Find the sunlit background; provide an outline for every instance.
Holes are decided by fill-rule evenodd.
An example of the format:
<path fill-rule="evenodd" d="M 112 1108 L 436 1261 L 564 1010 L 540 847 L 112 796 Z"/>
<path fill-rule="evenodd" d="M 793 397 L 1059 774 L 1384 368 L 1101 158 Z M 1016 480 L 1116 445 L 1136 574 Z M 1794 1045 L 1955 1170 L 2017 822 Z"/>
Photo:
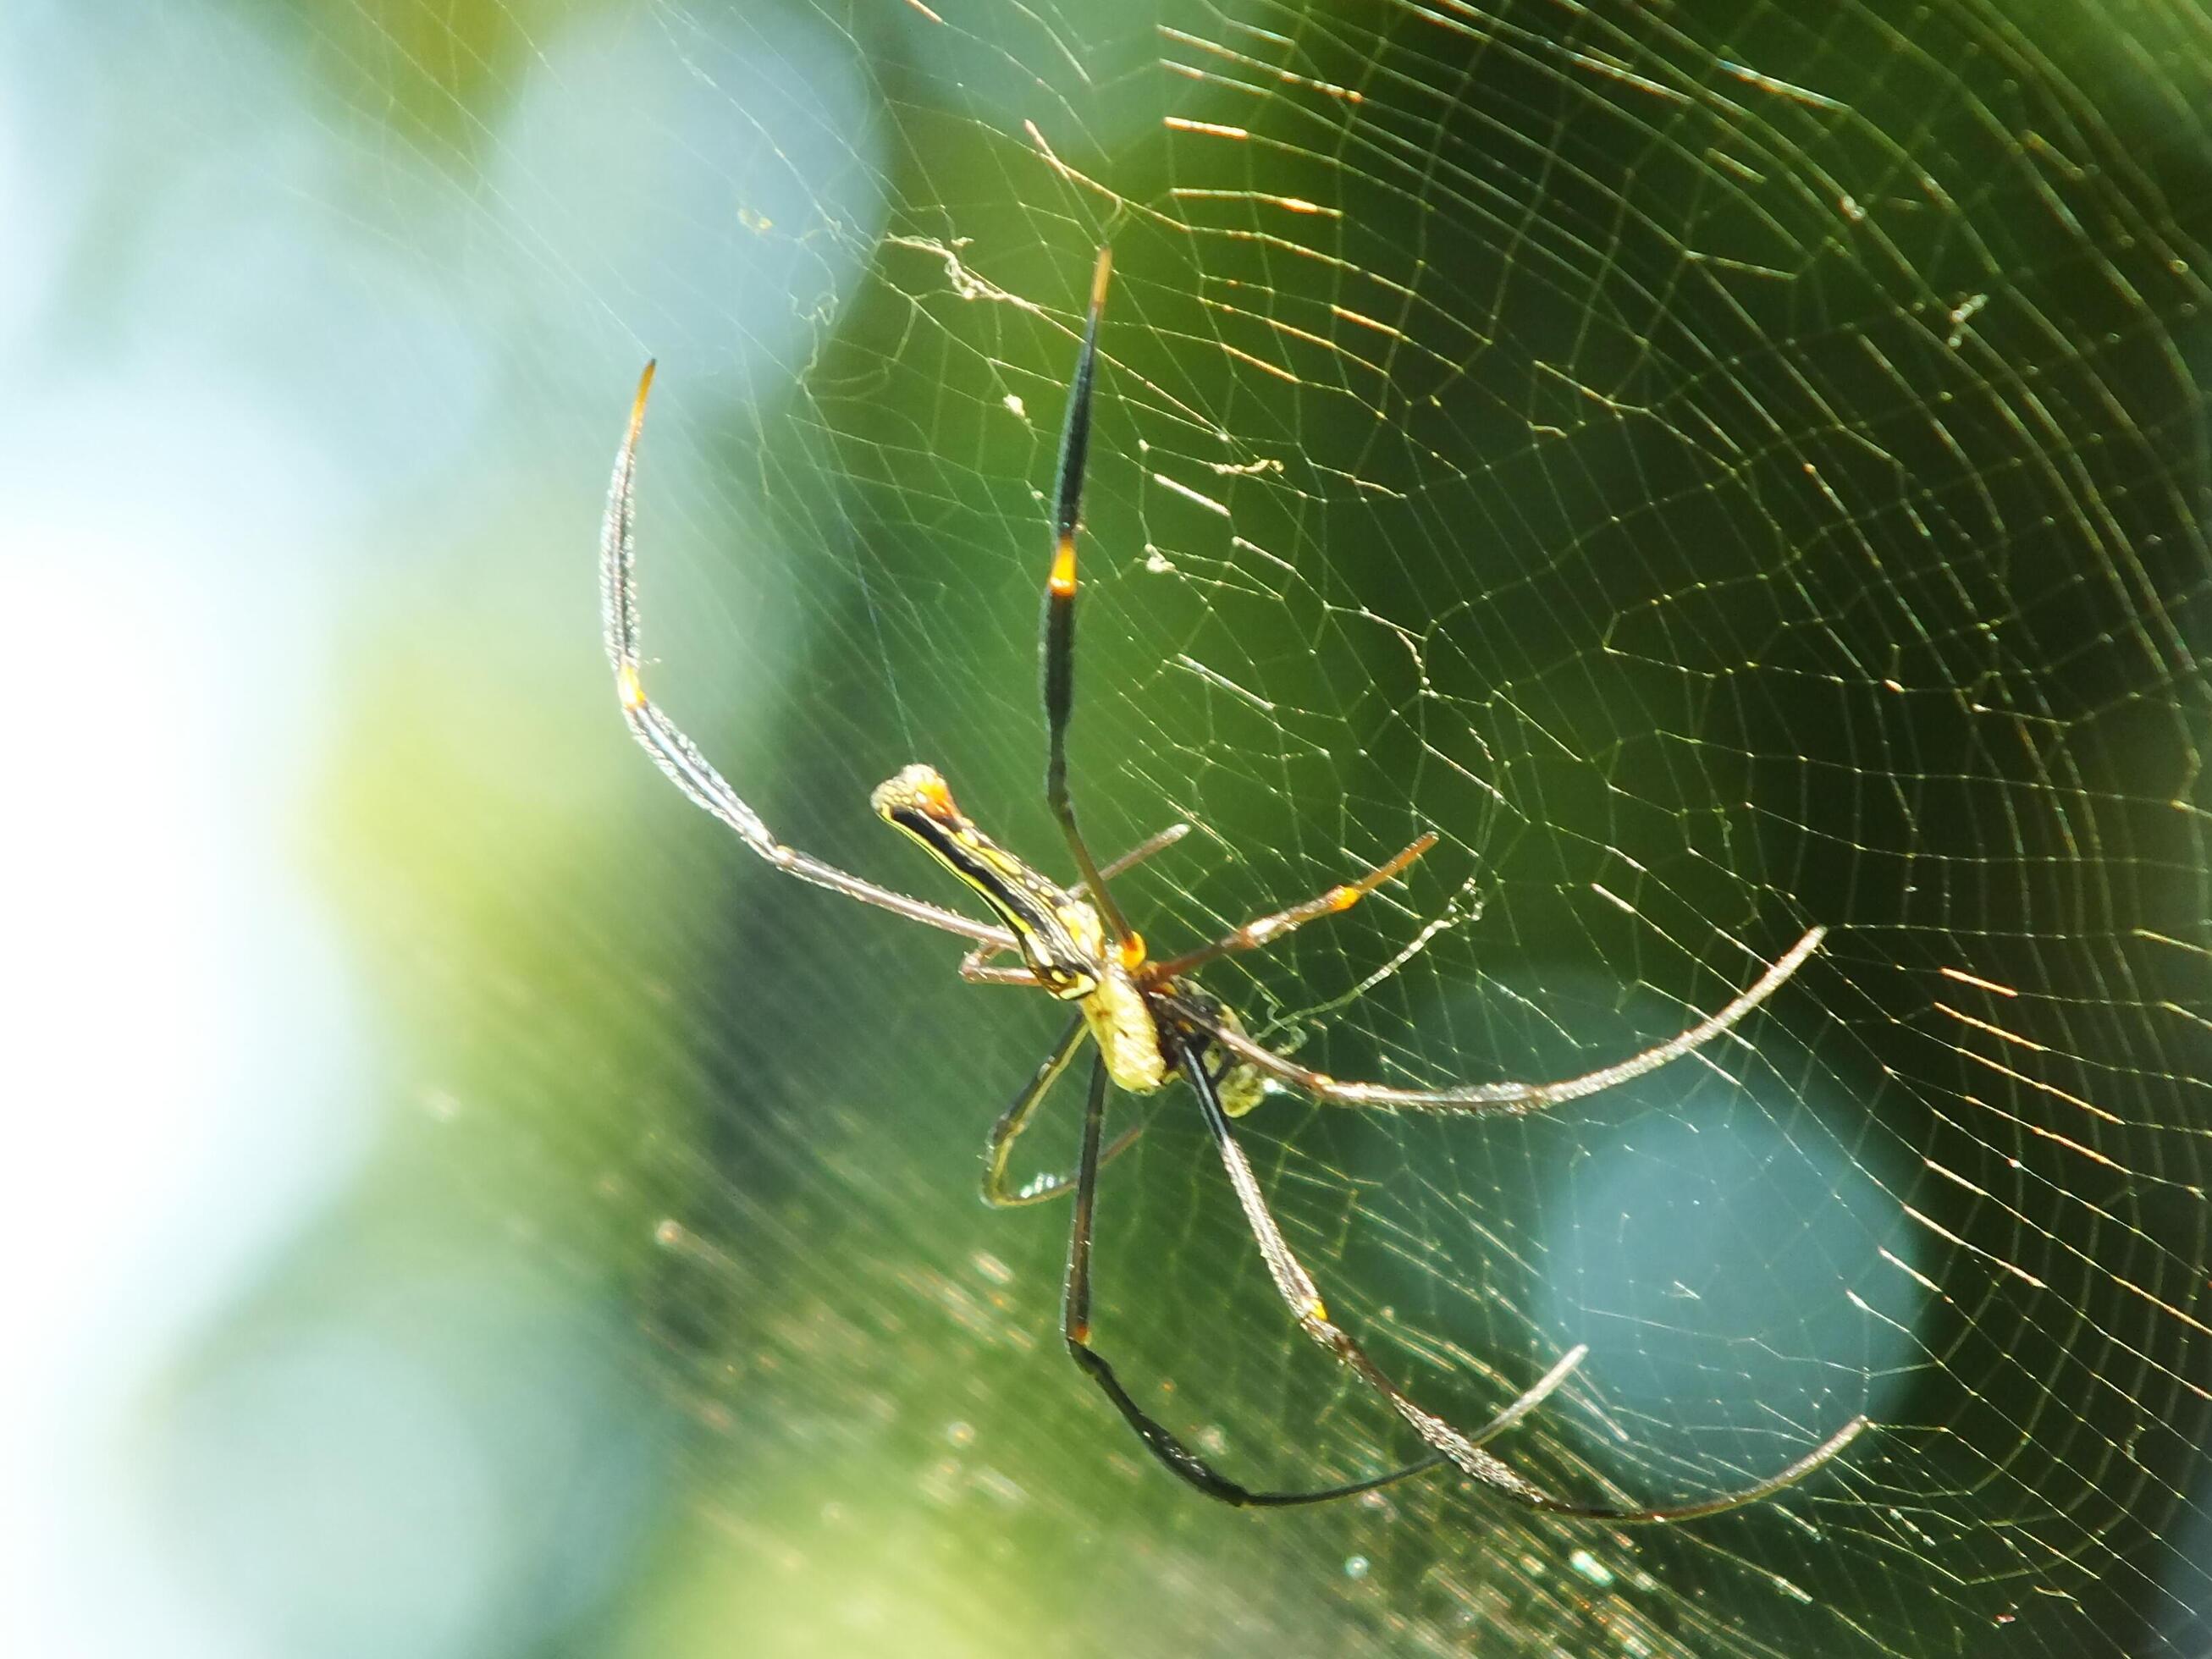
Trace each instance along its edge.
<path fill-rule="evenodd" d="M 12 0 L 0 13 L 0 474 L 12 636 L 0 989 L 11 1355 L 0 1367 L 1 1649 L 22 1655 L 2212 1654 L 2212 1257 L 2205 423 L 2212 35 L 2186 6 L 1016 3 L 978 0 Z M 974 1196 L 982 1134 L 1059 1025 L 1033 997 L 960 985 L 951 942 L 780 878 L 664 782 L 624 736 L 598 638 L 595 542 L 606 475 L 639 366 L 661 362 L 640 489 L 653 690 L 787 840 L 941 903 L 956 894 L 866 811 L 876 780 L 928 759 L 996 834 L 1057 869 L 1034 684 L 1044 503 L 1091 254 L 1110 240 L 1119 273 L 1104 337 L 1073 759 L 1087 825 L 1115 850 L 1178 819 L 1196 831 L 1123 884 L 1123 902 L 1164 952 L 1324 887 L 1435 827 L 1439 848 L 1376 901 L 1210 981 L 1269 1042 L 1336 1074 L 1417 1084 L 1587 1071 L 1693 1024 L 1816 923 L 1829 945 L 1768 1006 L 1701 1055 L 1540 1118 L 1481 1124 L 1266 1103 L 1241 1133 L 1331 1306 L 1425 1403 L 1477 1425 L 1583 1343 L 1589 1359 L 1499 1450 L 1548 1486 L 1596 1503 L 1686 1502 L 1761 1478 L 1863 1412 L 1877 1426 L 1799 1490 L 1694 1527 L 1635 1530 L 1547 1522 L 1435 1475 L 1351 1504 L 1261 1515 L 1212 1507 L 1150 1462 L 1060 1349 L 1060 1207 L 991 1212 Z M 1188 1101 L 1169 1091 L 1101 1195 L 1099 1342 L 1172 1428 L 1255 1486 L 1357 1480 L 1419 1447 L 1282 1316 Z M 1072 1156 L 1073 1088 L 1023 1146 L 1024 1170 Z"/>

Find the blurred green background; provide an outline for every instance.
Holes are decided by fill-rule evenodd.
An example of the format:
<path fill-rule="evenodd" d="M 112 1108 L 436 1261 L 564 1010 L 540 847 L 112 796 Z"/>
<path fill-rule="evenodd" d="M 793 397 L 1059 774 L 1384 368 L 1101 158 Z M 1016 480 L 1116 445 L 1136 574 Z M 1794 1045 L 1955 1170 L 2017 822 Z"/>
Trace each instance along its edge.
<path fill-rule="evenodd" d="M 13 1121 L 6 1650 L 27 1655 L 2212 1654 L 2212 1261 L 2205 422 L 2212 35 L 2185 5 L 1012 4 L 1005 0 L 15 0 L 0 16 L 0 453 L 16 641 L 1 1091 Z M 1719 1520 L 1638 1532 L 1538 1521 L 1439 1477 L 1332 1508 L 1256 1516 L 1210 1506 L 1152 1466 L 1059 1348 L 1065 1213 L 976 1203 L 981 1134 L 1059 1024 L 1035 998 L 962 986 L 950 942 L 779 877 L 665 783 L 624 737 L 598 641 L 593 544 L 606 473 L 639 364 L 661 362 L 639 506 L 653 690 L 787 841 L 942 903 L 949 884 L 866 810 L 877 780 L 927 759 L 994 834 L 1056 870 L 1034 680 L 1046 492 L 1091 257 L 1115 246 L 1089 510 L 1074 764 L 1086 827 L 1115 849 L 1178 819 L 1197 830 L 1118 889 L 1161 953 L 1324 887 L 1433 826 L 1442 842 L 1400 888 L 1207 981 L 1273 1042 L 1337 1074 L 1421 1083 L 1588 1070 L 1692 1024 L 1817 922 L 1829 946 L 1729 1041 L 1626 1087 L 1522 1122 L 1462 1124 L 1268 1101 L 1241 1132 L 1331 1306 L 1427 1404 L 1478 1423 L 1583 1342 L 1582 1372 L 1500 1449 L 1546 1485 L 1597 1500 L 1687 1501 L 1776 1470 L 1863 1411 L 1879 1426 L 1798 1491 Z M 1099 1342 L 1168 1424 L 1255 1485 L 1352 1480 L 1409 1455 L 1408 1435 L 1285 1322 L 1187 1099 L 1169 1091 L 1101 1196 Z M 1074 1088 L 1024 1145 L 1039 1168 L 1073 1153 Z"/>

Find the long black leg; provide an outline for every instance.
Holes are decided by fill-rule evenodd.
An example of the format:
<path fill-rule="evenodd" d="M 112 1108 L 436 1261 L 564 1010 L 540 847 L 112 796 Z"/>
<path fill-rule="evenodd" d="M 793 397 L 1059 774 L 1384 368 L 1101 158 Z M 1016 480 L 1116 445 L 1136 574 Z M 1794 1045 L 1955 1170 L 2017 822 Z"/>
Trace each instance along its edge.
<path fill-rule="evenodd" d="M 1371 1491 L 1436 1466 L 1445 1460 L 1440 1452 L 1376 1478 L 1307 1492 L 1256 1492 L 1226 1478 L 1141 1408 L 1123 1388 L 1110 1364 L 1090 1346 L 1091 1240 L 1107 1079 L 1103 1062 L 1094 1061 L 1089 1088 L 1063 1301 L 1063 1334 L 1072 1357 L 1103 1391 L 1151 1452 L 1168 1469 L 1208 1497 L 1238 1506 L 1288 1506 L 1329 1501 Z"/>
<path fill-rule="evenodd" d="M 1316 1286 L 1291 1252 L 1262 1196 L 1255 1176 L 1231 1129 L 1212 1080 L 1200 1058 L 1198 1042 L 1177 1043 L 1182 1071 L 1194 1091 L 1273 1283 L 1302 1328 L 1388 1401 L 1441 1457 L 1447 1458 L 1466 1475 L 1529 1508 L 1571 1517 L 1618 1523 L 1672 1522 L 1701 1518 L 1760 1500 L 1796 1483 L 1839 1453 L 1869 1423 L 1865 1417 L 1856 1418 L 1818 1448 L 1778 1474 L 1752 1486 L 1696 1503 L 1666 1508 L 1633 1509 L 1582 1504 L 1556 1497 L 1480 1447 L 1498 1430 L 1495 1423 L 1472 1437 L 1418 1405 L 1389 1378 L 1354 1339 L 1331 1321 Z M 1526 1396 L 1510 1410 L 1516 1415 L 1525 1409 Z"/>
<path fill-rule="evenodd" d="M 1091 427 L 1091 409 L 1097 337 L 1111 270 L 1110 249 L 1102 248 L 1096 265 L 1085 333 L 1071 386 L 1059 459 L 1054 521 L 1054 550 L 1042 609 L 1041 659 L 1042 689 L 1048 729 L 1047 796 L 1085 884 L 1118 945 L 1134 939 L 1079 830 L 1066 782 L 1066 736 L 1072 713 L 1074 608 L 1078 585 L 1076 541 Z"/>
<path fill-rule="evenodd" d="M 1007 1169 L 1014 1141 L 1022 1134 L 1033 1111 L 1060 1079 L 1084 1039 L 1087 1023 L 1079 1013 L 991 1129 L 987 1143 L 982 1190 L 983 1201 L 994 1207 L 1015 1207 L 1054 1200 L 1075 1189 L 1075 1177 L 1062 1175 L 1033 1176 L 1015 1188 L 1007 1185 Z M 1106 1148 L 1100 1162 L 1103 1166 L 1136 1140 L 1144 1127 L 1141 1122 L 1133 1124 Z"/>

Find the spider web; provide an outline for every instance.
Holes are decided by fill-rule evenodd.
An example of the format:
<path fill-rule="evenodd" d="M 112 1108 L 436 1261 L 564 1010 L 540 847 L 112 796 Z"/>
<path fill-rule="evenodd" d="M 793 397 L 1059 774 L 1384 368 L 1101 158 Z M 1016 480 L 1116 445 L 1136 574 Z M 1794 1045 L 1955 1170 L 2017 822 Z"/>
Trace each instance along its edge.
<path fill-rule="evenodd" d="M 356 726 L 319 832 L 387 1012 L 395 1094 L 422 1107 L 374 1196 L 455 1190 L 555 1281 L 589 1286 L 664 1462 L 632 1500 L 616 1632 L 656 1651 L 847 1652 L 894 1634 L 914 1652 L 2198 1653 L 2212 1650 L 2208 1247 L 2203 442 L 2207 40 L 2183 9 L 1442 4 L 678 3 L 303 9 L 285 33 L 354 176 L 311 191 L 374 226 L 392 267 L 434 273 L 440 327 L 498 340 L 459 396 L 507 424 L 401 518 L 422 556 L 362 620 Z M 1045 497 L 1091 250 L 1115 247 L 1088 507 L 1073 759 L 1080 810 L 1103 856 L 1179 819 L 1196 831 L 1120 884 L 1122 905 L 1165 955 L 1439 833 L 1402 884 L 1206 979 L 1270 1042 L 1333 1074 L 1418 1085 L 1589 1070 L 1694 1023 L 1817 923 L 1825 950 L 1729 1037 L 1633 1084 L 1522 1121 L 1480 1123 L 1268 1101 L 1239 1132 L 1331 1309 L 1425 1404 L 1476 1425 L 1585 1342 L 1577 1376 L 1498 1449 L 1537 1480 L 1590 1501 L 1686 1501 L 1760 1479 L 1863 1412 L 1877 1426 L 1797 1490 L 1721 1519 L 1633 1531 L 1550 1522 L 1433 1475 L 1356 1503 L 1254 1517 L 1207 1505 L 1154 1467 L 1058 1352 L 1063 1212 L 975 1205 L 980 1136 L 1058 1024 L 1036 998 L 961 986 L 947 941 L 780 878 L 663 786 L 621 738 L 587 617 L 594 499 L 638 361 L 663 364 L 640 484 L 644 612 L 655 694 L 790 842 L 945 902 L 945 884 L 866 811 L 870 785 L 927 759 L 995 836 L 1056 870 L 1034 675 Z M 1254 1485 L 1358 1479 L 1415 1449 L 1386 1408 L 1299 1337 L 1274 1298 L 1188 1101 L 1170 1091 L 1101 1194 L 1098 1342 L 1167 1424 Z M 1023 1144 L 1027 1169 L 1073 1153 L 1074 1087 Z"/>

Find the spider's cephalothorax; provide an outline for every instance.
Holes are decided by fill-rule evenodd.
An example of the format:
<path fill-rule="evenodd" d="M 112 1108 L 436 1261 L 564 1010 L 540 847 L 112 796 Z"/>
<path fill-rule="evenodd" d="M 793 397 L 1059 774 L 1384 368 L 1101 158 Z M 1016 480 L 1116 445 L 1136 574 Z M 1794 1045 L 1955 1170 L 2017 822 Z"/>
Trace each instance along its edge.
<path fill-rule="evenodd" d="M 1080 835 L 1067 786 L 1066 737 L 1072 713 L 1078 532 L 1098 334 L 1111 261 L 1100 251 L 1063 431 L 1042 638 L 1047 796 L 1081 881 L 1065 889 L 990 840 L 959 811 L 934 769 L 910 765 L 874 792 L 874 806 L 980 896 L 1003 925 L 984 923 L 866 880 L 782 842 L 643 690 L 635 577 L 634 487 L 637 444 L 653 366 L 646 366 L 611 483 L 600 547 L 606 644 L 623 716 L 635 737 L 675 784 L 775 866 L 817 885 L 972 941 L 959 972 L 969 982 L 1030 988 L 1079 1005 L 1055 1044 L 988 1133 L 982 1193 L 994 1206 L 1026 1205 L 1073 1194 L 1074 1215 L 1063 1292 L 1062 1331 L 1070 1352 L 1161 1464 L 1198 1491 L 1229 1504 L 1283 1506 L 1355 1496 L 1446 1462 L 1492 1492 L 1544 1513 L 1613 1522 L 1680 1521 L 1717 1513 L 1772 1495 L 1828 1462 L 1868 1425 L 1857 1417 L 1775 1475 L 1718 1496 L 1662 1509 L 1584 1504 L 1554 1496 L 1484 1449 L 1561 1385 L 1585 1354 L 1578 1346 L 1480 1430 L 1467 1433 L 1414 1402 L 1332 1316 L 1274 1219 L 1257 1177 L 1230 1124 L 1273 1086 L 1288 1086 L 1330 1104 L 1480 1115 L 1531 1112 L 1609 1089 L 1693 1052 L 1734 1026 L 1791 977 L 1820 945 L 1824 930 L 1814 927 L 1723 1008 L 1643 1052 L 1578 1076 L 1547 1082 L 1497 1081 L 1431 1088 L 1338 1080 L 1255 1041 L 1231 1011 L 1189 980 L 1197 968 L 1346 908 L 1403 872 L 1436 842 L 1429 834 L 1364 875 L 1176 957 L 1154 962 L 1115 904 L 1109 879 L 1176 841 L 1188 826 L 1175 825 L 1101 869 Z M 1152 1094 L 1176 1073 L 1188 1085 L 1273 1286 L 1298 1326 L 1386 1401 L 1425 1443 L 1425 1454 L 1397 1469 L 1314 1490 L 1260 1491 L 1229 1480 L 1143 1408 L 1091 1343 L 1090 1259 L 1099 1171 L 1141 1131 L 1141 1121 L 1105 1146 L 1102 1132 L 1109 1081 L 1133 1094 Z M 1096 1045 L 1076 1173 L 1010 1184 L 1007 1164 L 1017 1138 L 1087 1037 Z M 1012 951 L 1020 966 L 991 960 Z"/>

